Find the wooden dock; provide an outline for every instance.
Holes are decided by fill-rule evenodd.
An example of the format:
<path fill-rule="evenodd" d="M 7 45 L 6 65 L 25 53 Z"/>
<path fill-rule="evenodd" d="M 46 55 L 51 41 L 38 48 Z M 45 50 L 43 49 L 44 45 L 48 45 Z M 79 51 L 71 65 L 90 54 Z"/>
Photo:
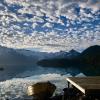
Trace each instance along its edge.
<path fill-rule="evenodd" d="M 53 85 L 54 88 L 50 87 L 52 86 L 52 84 L 47 82 L 45 83 L 46 82 L 42 83 L 37 83 L 33 85 L 28 87 L 28 94 L 29 96 L 33 96 L 34 99 L 34 96 L 39 99 L 35 99 L 37 100 L 100 100 L 100 76 L 95 76 L 97 77 L 70 77 L 66 78 L 66 79 L 68 83 L 68 87 L 66 87 L 62 90 L 64 91 L 62 95 L 56 96 L 52 96 L 53 93 L 55 89 L 55 86 Z M 50 95 L 46 95 L 50 93 L 52 95 L 48 96 Z M 46 99 L 43 98 L 47 97 L 46 98 Z M 52 93 L 49 92 L 51 91 Z M 52 90 L 53 88 L 53 92 Z"/>
<path fill-rule="evenodd" d="M 95 76 L 97 77 L 72 77 L 66 78 L 66 79 L 68 83 L 68 88 L 70 88 L 70 85 L 74 87 L 80 91 L 82 93 L 87 96 L 87 95 L 92 96 L 100 96 L 100 76 Z"/>

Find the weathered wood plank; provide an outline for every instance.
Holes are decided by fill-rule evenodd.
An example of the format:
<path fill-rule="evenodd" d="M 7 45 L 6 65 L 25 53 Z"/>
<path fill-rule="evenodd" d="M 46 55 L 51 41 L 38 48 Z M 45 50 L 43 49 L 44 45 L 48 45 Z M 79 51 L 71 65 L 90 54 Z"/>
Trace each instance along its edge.
<path fill-rule="evenodd" d="M 84 88 L 83 88 L 79 85 L 78 85 L 76 81 L 75 83 L 72 79 L 68 78 L 66 80 L 78 89 L 85 94 L 85 92 Z"/>
<path fill-rule="evenodd" d="M 99 92 L 100 95 L 100 76 L 95 76 L 97 77 L 70 77 L 65 79 L 69 82 L 83 93 L 86 94 L 87 93 L 91 93 L 95 92 L 96 94 L 96 91 Z"/>

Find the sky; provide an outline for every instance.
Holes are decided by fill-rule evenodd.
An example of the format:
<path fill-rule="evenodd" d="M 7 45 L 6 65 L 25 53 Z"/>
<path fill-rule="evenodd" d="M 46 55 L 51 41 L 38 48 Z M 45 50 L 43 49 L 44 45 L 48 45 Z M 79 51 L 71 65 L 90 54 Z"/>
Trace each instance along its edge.
<path fill-rule="evenodd" d="M 30 49 L 48 52 L 67 51 L 71 50 L 72 49 L 80 50 L 80 51 L 92 45 L 100 45 L 100 0 L 0 0 L 0 45 L 13 48 L 28 48 Z"/>

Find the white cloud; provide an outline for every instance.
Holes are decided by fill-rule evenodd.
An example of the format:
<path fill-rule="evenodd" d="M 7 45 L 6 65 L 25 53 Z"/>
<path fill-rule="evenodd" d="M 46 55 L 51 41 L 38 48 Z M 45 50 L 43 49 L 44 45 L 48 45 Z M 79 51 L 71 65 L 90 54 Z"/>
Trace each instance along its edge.
<path fill-rule="evenodd" d="M 35 1 L 31 0 L 5 0 L 6 2 L 10 4 L 14 4 L 15 3 L 23 6 L 23 8 L 18 10 L 18 12 L 24 14 L 24 13 L 28 13 L 38 16 L 43 16 L 44 14 L 44 13 L 51 18 L 52 17 L 58 17 L 59 15 L 63 15 L 69 18 L 70 19 L 76 19 L 77 16 L 74 12 L 74 6 L 79 6 L 83 8 L 87 8 L 85 7 L 92 8 L 94 10 L 100 9 L 100 1 L 98 0 L 96 0 L 94 3 L 94 0 L 86 0 L 80 1 L 82 0 L 75 0 L 77 1 L 73 0 L 55 0 L 57 1 L 51 0 L 36 0 L 38 1 L 34 0 Z"/>
<path fill-rule="evenodd" d="M 53 26 L 53 24 L 47 22 L 47 23 L 42 26 L 45 27 L 52 28 Z"/>
<path fill-rule="evenodd" d="M 38 24 L 37 23 L 33 23 L 32 25 L 33 29 L 34 27 L 35 29 Z"/>
<path fill-rule="evenodd" d="M 94 15 L 99 7 L 100 1 L 98 0 L 96 3 L 91 0 L 86 0 L 82 1 L 78 0 L 55 0 L 57 1 L 51 0 L 5 0 L 9 5 L 10 6 L 11 4 L 15 4 L 15 3 L 21 6 L 23 6 L 23 8 L 19 9 L 18 12 L 21 15 L 18 15 L 15 13 L 8 10 L 6 6 L 4 11 L 1 11 L 0 9 L 0 21 L 2 25 L 0 27 L 0 43 L 3 45 L 10 47 L 15 47 L 19 48 L 20 47 L 24 48 L 31 47 L 38 47 L 43 48 L 43 50 L 53 51 L 64 50 L 69 50 L 74 48 L 78 49 L 79 48 L 84 48 L 90 45 L 95 44 L 100 44 L 100 25 L 98 24 L 94 26 L 93 26 L 91 22 L 92 22 L 100 19 L 96 16 L 94 16 Z M 43 27 L 46 27 L 51 28 L 53 29 L 49 32 L 44 32 L 32 31 L 32 33 L 30 36 L 29 34 L 25 34 L 25 30 L 33 30 L 29 27 L 31 27 L 34 29 L 38 26 L 38 22 L 43 23 L 45 22 L 46 19 L 46 24 L 43 25 Z M 65 16 L 67 19 L 66 29 L 61 33 L 58 33 L 60 32 L 54 30 L 53 27 L 53 23 L 58 23 L 64 26 L 64 22 L 60 19 L 60 15 L 63 16 Z M 80 10 L 79 16 L 78 17 L 76 13 L 75 15 L 75 6 L 77 6 L 81 7 Z M 83 8 L 85 8 L 87 7 L 91 8 L 91 13 L 86 13 Z M 23 16 L 26 14 L 30 14 L 34 17 L 30 18 Z M 44 20 L 43 18 L 44 14 L 46 18 Z M 21 25 L 23 24 L 20 24 L 24 22 L 24 26 Z M 32 23 L 32 27 L 30 24 L 27 23 Z M 54 29 L 58 29 L 60 31 L 58 27 Z M 79 21 L 74 21 L 77 19 Z M 85 22 L 84 23 L 84 24 L 81 23 Z M 79 25 L 78 26 L 78 27 L 75 26 Z M 91 28 L 92 26 L 92 30 Z"/>
<path fill-rule="evenodd" d="M 39 22 L 43 23 L 45 21 L 43 19 L 37 16 L 33 16 L 35 17 L 31 19 L 33 20 L 31 21 L 35 22 Z"/>

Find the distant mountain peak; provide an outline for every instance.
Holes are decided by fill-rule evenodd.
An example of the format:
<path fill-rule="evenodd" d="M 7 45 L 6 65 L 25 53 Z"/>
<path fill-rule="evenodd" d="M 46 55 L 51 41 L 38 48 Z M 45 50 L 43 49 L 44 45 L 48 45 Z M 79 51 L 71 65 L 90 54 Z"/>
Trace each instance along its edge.
<path fill-rule="evenodd" d="M 79 53 L 79 52 L 73 49 L 68 52 L 72 53 Z"/>

